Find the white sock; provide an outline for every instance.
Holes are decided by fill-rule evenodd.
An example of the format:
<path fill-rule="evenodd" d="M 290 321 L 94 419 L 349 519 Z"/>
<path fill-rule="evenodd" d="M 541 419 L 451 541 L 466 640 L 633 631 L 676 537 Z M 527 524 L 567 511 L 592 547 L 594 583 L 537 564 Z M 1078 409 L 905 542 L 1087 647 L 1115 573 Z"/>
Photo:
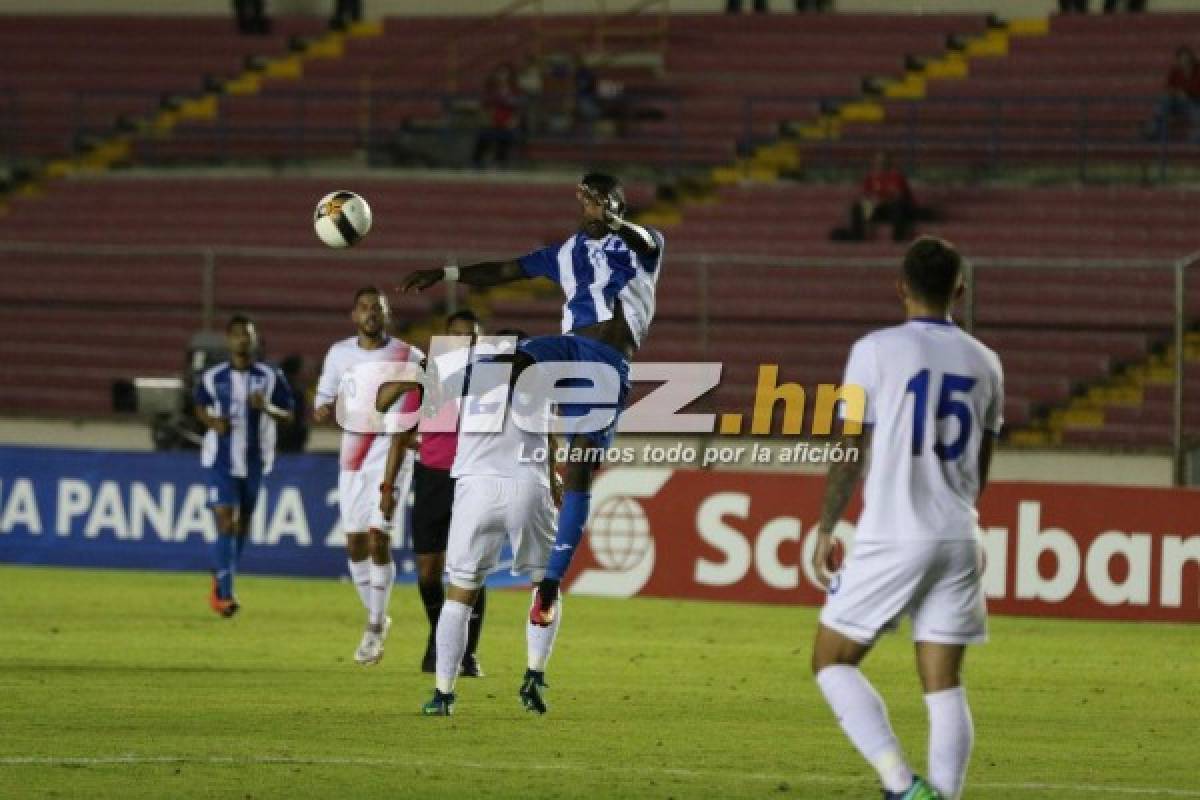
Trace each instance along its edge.
<path fill-rule="evenodd" d="M 382 626 L 388 610 L 396 572 L 395 562 L 390 562 L 384 565 L 370 564 L 370 591 L 368 607 L 368 619 L 370 626 Z"/>
<path fill-rule="evenodd" d="M 469 621 L 472 607 L 458 601 L 447 599 L 443 605 L 438 622 L 436 634 L 436 685 L 438 690 L 447 693 L 452 693 L 466 647 L 468 637 Z"/>
<path fill-rule="evenodd" d="M 555 612 L 553 620 L 549 626 L 542 627 L 527 621 L 527 642 L 528 668 L 537 671 L 544 671 L 552 650 L 562 617 L 563 605 L 563 597 L 561 591 L 555 603 Z M 536 600 L 536 589 L 533 594 Z"/>
<path fill-rule="evenodd" d="M 846 665 L 834 665 L 823 668 L 816 676 L 817 683 L 847 736 L 863 756 L 877 771 L 885 789 L 894 792 L 902 792 L 909 788 L 913 780 L 913 774 L 906 762 L 888 718 L 886 708 L 881 698 L 858 668 Z"/>
<path fill-rule="evenodd" d="M 973 742 L 973 724 L 964 688 L 961 686 L 924 695 L 928 710 L 930 728 L 927 780 L 948 800 L 957 800 L 962 789 Z"/>
<path fill-rule="evenodd" d="M 369 560 L 359 561 L 348 560 L 348 564 L 350 575 L 364 608 L 370 611 L 371 564 Z"/>

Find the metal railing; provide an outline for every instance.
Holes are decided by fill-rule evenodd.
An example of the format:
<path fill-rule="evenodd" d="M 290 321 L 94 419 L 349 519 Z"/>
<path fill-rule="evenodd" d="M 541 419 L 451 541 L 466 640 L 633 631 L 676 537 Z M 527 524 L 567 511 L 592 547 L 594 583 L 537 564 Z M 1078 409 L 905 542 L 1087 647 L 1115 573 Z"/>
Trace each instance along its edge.
<path fill-rule="evenodd" d="M 1013 397 L 1027 398 L 1034 416 L 1052 408 L 1062 408 L 1083 391 L 1111 380 L 1113 366 L 1150 370 L 1158 417 L 1144 420 L 1154 439 L 1122 446 L 1171 451 L 1177 483 L 1198 482 L 1186 467 L 1200 435 L 1200 407 L 1192 393 L 1200 382 L 1200 344 L 1189 331 L 1200 314 L 1200 294 L 1193 289 L 1190 274 L 1200 262 L 1199 252 L 1180 259 L 972 259 L 958 317 L 965 328 L 997 343 Z M 362 280 L 390 288 L 408 269 L 491 259 L 513 254 L 369 248 L 335 252 L 322 248 L 204 247 L 149 247 L 0 243 L 0 264 L 36 264 L 51 290 L 29 299 L 0 301 L 0 308 L 59 306 L 112 314 L 113 326 L 134 326 L 145 311 L 171 311 L 197 320 L 206 330 L 215 330 L 224 314 L 236 309 L 263 315 L 268 340 L 274 325 L 304 326 L 305 322 L 343 320 L 344 311 L 329 307 L 327 289 L 304 296 L 305 274 L 337 274 L 349 291 Z M 903 314 L 893 290 L 897 259 L 740 257 L 684 251 L 679 244 L 671 252 L 660 290 L 659 313 L 650 337 L 651 348 L 685 347 L 695 360 L 726 360 L 727 367 L 777 359 L 791 381 L 811 365 L 784 360 L 818 358 L 807 344 L 798 349 L 792 342 L 820 342 L 838 368 L 851 338 L 869 329 L 896 323 Z M 176 298 L 194 292 L 195 304 L 163 306 L 138 291 L 60 291 L 55 274 L 63 266 L 101 287 L 119 287 L 155 261 L 163 279 L 146 284 L 169 283 Z M 242 270 L 277 263 L 262 274 L 288 275 L 293 295 L 283 297 L 270 285 L 243 297 Z M 429 312 L 454 308 L 460 290 L 448 285 L 443 293 L 398 304 L 403 314 L 420 318 Z M 795 283 L 797 271 L 812 271 L 813 298 L 778 291 L 783 278 Z M 525 322 L 557 330 L 557 302 L 547 298 L 545 313 Z M 749 331 L 791 330 L 771 343 L 732 338 Z M 1073 352 L 1041 345 L 1054 335 L 1076 343 Z M 1169 429 L 1162 418 L 1168 380 L 1170 401 Z M 735 395 L 753 388 L 736 382 L 724 385 Z"/>
<path fill-rule="evenodd" d="M 986 97 L 931 97 L 916 101 L 877 100 L 884 108 L 885 119 L 873 124 L 820 124 L 815 122 L 821 109 L 831 109 L 862 98 L 821 95 L 796 96 L 751 96 L 744 98 L 741 148 L 746 151 L 777 138 L 780 125 L 816 128 L 803 142 L 806 166 L 819 168 L 841 164 L 846 156 L 859 159 L 863 148 L 889 149 L 910 173 L 918 173 L 923 167 L 968 162 L 995 172 L 1005 167 L 1054 164 L 1073 166 L 1081 181 L 1090 178 L 1098 162 L 1126 161 L 1142 165 L 1148 178 L 1167 179 L 1170 167 L 1185 159 L 1200 160 L 1200 131 L 1156 137 L 1145 135 L 1159 98 L 1052 96 Z"/>

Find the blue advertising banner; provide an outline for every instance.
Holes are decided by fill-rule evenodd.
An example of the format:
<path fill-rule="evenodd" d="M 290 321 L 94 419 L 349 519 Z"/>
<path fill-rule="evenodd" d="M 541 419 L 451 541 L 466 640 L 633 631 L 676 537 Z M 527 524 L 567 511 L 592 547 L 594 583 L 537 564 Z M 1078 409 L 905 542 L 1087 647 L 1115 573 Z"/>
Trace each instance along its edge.
<path fill-rule="evenodd" d="M 215 522 L 207 506 L 206 476 L 196 452 L 133 453 L 27 447 L 0 447 L 0 562 L 48 565 L 203 571 L 210 569 L 208 544 L 216 538 Z M 337 500 L 338 463 L 332 454 L 279 455 L 272 473 L 266 477 L 251 528 L 251 542 L 239 567 L 242 573 L 306 576 L 340 576 L 346 573 L 345 539 L 338 525 Z M 394 542 L 399 582 L 416 580 L 409 539 Z M 515 582 L 505 569 L 492 578 L 497 583 Z"/>

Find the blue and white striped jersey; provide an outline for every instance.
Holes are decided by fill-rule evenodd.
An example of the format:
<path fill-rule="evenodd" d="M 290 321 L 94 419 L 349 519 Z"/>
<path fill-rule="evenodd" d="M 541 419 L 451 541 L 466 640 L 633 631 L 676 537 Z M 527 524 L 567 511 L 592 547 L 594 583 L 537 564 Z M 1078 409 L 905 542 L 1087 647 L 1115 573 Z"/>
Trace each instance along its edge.
<path fill-rule="evenodd" d="M 292 395 L 285 378 L 274 368 L 264 363 L 254 362 L 246 371 L 233 369 L 228 361 L 207 369 L 195 387 L 194 396 L 196 404 L 205 408 L 210 415 L 229 418 L 230 424 L 228 433 L 221 435 L 210 429 L 205 435 L 201 456 L 203 466 L 215 468 L 235 477 L 246 477 L 249 471 L 269 472 L 274 461 L 276 432 L 276 424 L 269 414 L 249 406 L 249 395 L 261 392 L 270 405 L 286 410 L 293 410 Z"/>
<path fill-rule="evenodd" d="M 545 277 L 555 282 L 563 289 L 566 299 L 563 310 L 562 329 L 564 334 L 614 317 L 615 299 L 620 298 L 625 318 L 636 343 L 640 345 L 647 332 L 655 310 L 655 294 L 665 243 L 664 237 L 656 229 L 644 228 L 659 246 L 651 258 L 643 260 L 615 233 L 600 239 L 591 239 L 581 231 L 561 244 L 540 249 L 517 259 L 528 277 Z"/>

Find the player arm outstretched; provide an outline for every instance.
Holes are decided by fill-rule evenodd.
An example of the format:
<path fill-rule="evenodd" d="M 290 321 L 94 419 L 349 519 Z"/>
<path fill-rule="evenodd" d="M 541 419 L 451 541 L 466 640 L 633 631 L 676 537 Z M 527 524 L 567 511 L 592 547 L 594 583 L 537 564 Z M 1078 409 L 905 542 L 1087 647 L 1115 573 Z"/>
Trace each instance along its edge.
<path fill-rule="evenodd" d="M 871 431 L 867 427 L 861 435 L 853 436 L 844 435 L 836 445 L 844 451 L 857 450 L 859 457 L 830 464 L 827 475 L 824 497 L 818 530 L 818 537 L 812 561 L 813 571 L 818 580 L 823 586 L 828 587 L 831 573 L 830 557 L 834 548 L 833 532 L 847 507 L 866 464 L 866 455 L 869 448 Z"/>
<path fill-rule="evenodd" d="M 524 279 L 529 277 L 516 259 L 504 261 L 484 262 L 461 267 L 449 266 L 437 269 L 416 270 L 405 277 L 399 287 L 400 291 L 406 293 L 423 291 L 444 280 L 456 280 L 466 285 L 479 288 L 485 288 Z"/>

